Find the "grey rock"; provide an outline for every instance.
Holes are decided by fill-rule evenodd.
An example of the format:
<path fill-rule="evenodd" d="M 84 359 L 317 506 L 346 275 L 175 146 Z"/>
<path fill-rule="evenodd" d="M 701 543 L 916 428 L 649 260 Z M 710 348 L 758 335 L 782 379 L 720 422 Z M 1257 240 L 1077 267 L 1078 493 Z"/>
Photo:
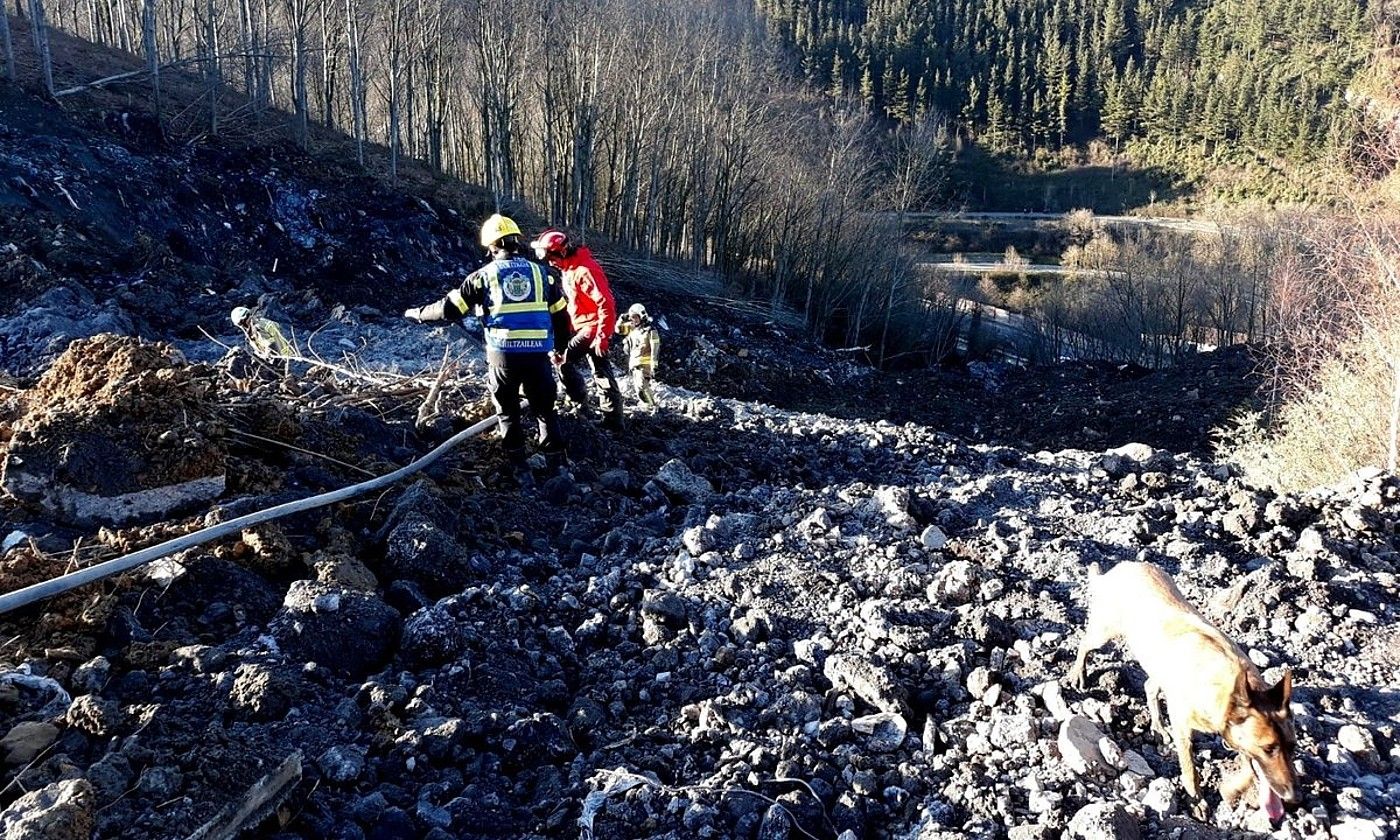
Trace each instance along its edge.
<path fill-rule="evenodd" d="M 1177 805 L 1175 786 L 1170 780 L 1163 778 L 1154 778 L 1148 785 L 1142 800 L 1144 806 L 1162 817 L 1170 816 L 1176 813 Z"/>
<path fill-rule="evenodd" d="M 116 701 L 104 699 L 99 696 L 89 694 L 75 697 L 65 716 L 65 721 L 69 727 L 91 735 L 101 737 L 109 735 L 120 725 L 124 717 Z"/>
<path fill-rule="evenodd" d="M 959 606 L 971 602 L 976 594 L 978 585 L 978 573 L 976 567 L 966 560 L 957 559 L 947 563 L 935 574 L 933 582 L 929 585 L 928 596 L 931 601 L 942 606 L 949 607 Z"/>
<path fill-rule="evenodd" d="M 1042 684 L 1040 694 L 1041 699 L 1046 709 L 1056 721 L 1062 721 L 1068 718 L 1071 713 L 1068 705 L 1064 698 L 1062 686 L 1056 681 L 1050 681 Z"/>
<path fill-rule="evenodd" d="M 227 659 L 227 653 L 221 649 L 207 645 L 197 644 L 180 647 L 174 650 L 171 655 L 172 661 L 185 665 L 197 674 L 206 674 L 216 672 L 223 666 Z"/>
<path fill-rule="evenodd" d="M 1038 730 L 1034 717 L 1028 713 L 994 714 L 989 735 L 992 744 L 1000 748 L 1023 747 L 1034 742 L 1037 738 Z"/>
<path fill-rule="evenodd" d="M 1346 724 L 1339 729 L 1337 735 L 1337 741 L 1354 759 L 1358 765 L 1369 770 L 1384 770 L 1373 736 L 1369 730 L 1354 724 Z"/>
<path fill-rule="evenodd" d="M 1378 818 L 1368 818 L 1349 816 L 1337 820 L 1331 827 L 1331 833 L 1333 840 L 1381 840 L 1391 836 L 1386 820 Z"/>
<path fill-rule="evenodd" d="M 1074 772 L 1081 774 L 1108 770 L 1112 767 L 1102 754 L 1099 746 L 1100 742 L 1105 736 L 1089 719 L 1080 715 L 1074 715 L 1064 721 L 1060 727 L 1057 743 L 1062 758 Z"/>
<path fill-rule="evenodd" d="M 982 698 L 995 683 L 996 679 L 994 672 L 986 666 L 978 666 L 968 673 L 965 685 L 969 693 L 976 698 Z"/>
<path fill-rule="evenodd" d="M 137 783 L 138 790 L 147 795 L 162 800 L 168 799 L 181 789 L 184 781 L 182 773 L 176 767 L 160 765 L 153 765 L 142 771 Z"/>
<path fill-rule="evenodd" d="M 317 760 L 317 766 L 326 780 L 340 784 L 350 783 L 360 778 L 364 771 L 366 760 L 366 749 L 358 745 L 337 745 L 326 750 Z"/>
<path fill-rule="evenodd" d="M 605 472 L 600 475 L 598 480 L 601 487 L 615 493 L 627 493 L 635 484 L 632 476 L 626 469 L 613 469 Z"/>
<path fill-rule="evenodd" d="M 338 672 L 356 674 L 370 673 L 384 664 L 399 644 L 403 621 L 396 610 L 369 593 L 335 588 L 318 581 L 295 581 L 289 589 L 281 610 L 269 626 L 270 633 L 287 655 L 302 661 L 312 661 Z M 331 600 L 335 600 L 335 609 L 329 609 Z"/>
<path fill-rule="evenodd" d="M 851 721 L 851 730 L 865 737 L 866 746 L 874 752 L 887 753 L 899 749 L 903 744 L 909 727 L 902 716 L 889 712 L 881 712 L 876 714 L 856 718 Z"/>
<path fill-rule="evenodd" d="M 922 546 L 929 550 L 935 551 L 940 550 L 947 545 L 948 539 L 942 529 L 935 525 L 929 525 L 924 529 L 920 535 L 920 542 Z"/>
<path fill-rule="evenodd" d="M 439 665 L 456 659 L 466 648 L 465 620 L 456 608 L 457 599 L 449 598 L 414 612 L 404 624 L 401 636 L 400 654 L 407 662 L 417 665 Z"/>
<path fill-rule="evenodd" d="M 75 668 L 70 678 L 70 686 L 75 694 L 99 694 L 105 686 L 110 676 L 111 664 L 105 656 L 97 656 Z"/>
<path fill-rule="evenodd" d="M 384 566 L 388 578 L 414 582 L 432 597 L 458 592 L 491 572 L 491 565 L 478 554 L 465 550 L 446 530 L 418 511 L 410 511 L 402 516 L 386 538 Z"/>
<path fill-rule="evenodd" d="M 847 692 L 882 711 L 903 714 L 907 713 L 907 695 L 903 687 L 890 670 L 863 657 L 851 654 L 836 654 L 828 657 L 823 667 L 823 673 L 837 690 Z"/>
<path fill-rule="evenodd" d="M 754 840 L 786 840 L 790 837 L 792 828 L 792 820 L 787 809 L 779 804 L 772 804 L 765 813 L 757 834 Z"/>
<path fill-rule="evenodd" d="M 731 626 L 731 634 L 736 642 L 743 644 L 753 644 L 767 639 L 771 629 L 768 617 L 759 611 L 752 611 L 736 619 Z"/>
<path fill-rule="evenodd" d="M 1070 821 L 1066 836 L 1072 840 L 1138 840 L 1140 834 L 1138 821 L 1121 806 L 1111 803 L 1092 803 L 1081 808 Z"/>
<path fill-rule="evenodd" d="M 800 661 L 821 668 L 825 662 L 828 650 L 824 644 L 813 639 L 801 639 L 793 642 L 793 650 L 795 657 Z"/>
<path fill-rule="evenodd" d="M 1123 759 L 1123 763 L 1127 770 L 1145 778 L 1151 778 L 1156 775 L 1151 766 L 1141 754 L 1134 750 L 1126 750 L 1122 752 Z"/>
<path fill-rule="evenodd" d="M 14 766 L 27 764 L 33 760 L 58 739 L 59 729 L 51 723 L 38 721 L 25 721 L 14 725 L 0 741 L 0 754 L 7 765 Z"/>
<path fill-rule="evenodd" d="M 20 797 L 0 813 L 0 835 L 7 840 L 89 840 L 94 834 L 96 811 L 96 796 L 91 784 L 86 779 L 71 779 L 54 783 Z"/>
<path fill-rule="evenodd" d="M 693 473 L 685 462 L 679 459 L 672 459 L 664 464 L 654 476 L 654 480 L 669 496 L 686 503 L 694 503 L 710 496 L 715 490 L 708 480 Z"/>
<path fill-rule="evenodd" d="M 517 768 L 536 767 L 543 764 L 556 764 L 569 758 L 577 752 L 565 723 L 556 715 L 549 713 L 538 713 L 516 720 L 508 726 L 502 743 L 508 764 Z"/>
<path fill-rule="evenodd" d="M 260 663 L 246 663 L 238 666 L 230 692 L 230 705 L 239 716 L 250 720 L 267 721 L 279 719 L 286 715 L 299 693 L 299 685 L 293 674 L 284 669 L 276 669 Z"/>
<path fill-rule="evenodd" d="M 677 629 L 687 626 L 687 605 L 685 599 L 673 592 L 652 590 L 644 594 L 640 607 L 641 612 L 645 615 L 654 617 L 672 629 Z"/>
<path fill-rule="evenodd" d="M 714 533 L 700 524 L 686 529 L 682 536 L 682 546 L 694 556 L 698 556 L 715 547 Z"/>

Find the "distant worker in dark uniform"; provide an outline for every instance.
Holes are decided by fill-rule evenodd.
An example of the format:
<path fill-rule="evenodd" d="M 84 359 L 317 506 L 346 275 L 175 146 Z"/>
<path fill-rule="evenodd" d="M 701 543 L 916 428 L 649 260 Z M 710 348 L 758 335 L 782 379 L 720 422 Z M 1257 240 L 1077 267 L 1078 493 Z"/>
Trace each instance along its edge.
<path fill-rule="evenodd" d="M 548 229 L 531 243 L 537 257 L 561 271 L 573 335 L 565 352 L 560 374 L 570 399 L 581 407 L 586 414 L 591 414 L 582 363 L 586 361 L 593 379 L 604 427 L 621 431 L 623 424 L 623 407 L 620 389 L 607 353 L 617 315 L 616 305 L 603 270 L 586 246 L 575 244 L 564 232 Z"/>
<path fill-rule="evenodd" d="M 403 317 L 415 322 L 458 321 L 480 306 L 487 352 L 489 393 L 499 421 L 506 454 L 516 477 L 524 487 L 534 485 L 526 459 L 521 402 L 522 392 L 539 424 L 540 448 L 555 470 L 565 462 L 565 447 L 556 412 L 557 391 L 551 355 L 562 350 L 569 336 L 567 306 L 558 276 L 547 267 L 526 257 L 521 230 L 512 219 L 495 213 L 482 226 L 481 243 L 489 252 L 491 261 L 465 278 L 459 287 L 434 304 L 406 310 Z"/>

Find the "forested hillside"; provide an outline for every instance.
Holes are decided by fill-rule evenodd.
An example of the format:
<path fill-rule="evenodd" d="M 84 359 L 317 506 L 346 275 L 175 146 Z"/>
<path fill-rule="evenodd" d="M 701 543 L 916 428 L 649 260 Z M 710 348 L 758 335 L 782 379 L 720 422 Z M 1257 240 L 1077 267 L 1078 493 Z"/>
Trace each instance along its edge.
<path fill-rule="evenodd" d="M 955 117 L 966 133 L 992 149 L 1022 154 L 1101 137 L 1118 145 L 1135 138 L 1205 157 L 1247 152 L 1301 163 L 1335 155 L 1353 139 L 1354 118 L 1345 101 L 1345 89 L 1371 56 L 1383 4 L 1352 0 L 818 0 L 754 0 L 773 32 L 798 51 L 806 78 L 829 91 L 855 94 L 873 109 L 897 121 L 933 109 Z"/>
<path fill-rule="evenodd" d="M 291 136 L 297 144 L 337 156 L 398 177 L 406 157 L 423 161 L 432 171 L 486 187 L 496 205 L 511 212 L 530 212 L 591 237 L 600 233 L 635 253 L 672 259 L 685 269 L 715 271 L 739 294 L 805 312 L 813 332 L 847 342 L 926 348 L 941 315 L 926 316 L 893 220 L 871 211 L 920 209 L 940 179 L 949 137 L 934 117 L 893 134 L 856 102 L 833 103 L 803 85 L 750 10 L 722 2 L 634 4 L 631 0 L 487 0 L 459 5 L 448 0 L 171 0 L 30 0 L 31 16 L 45 14 L 51 26 L 142 58 L 64 81 L 64 61 L 56 61 L 57 89 L 106 74 L 118 77 L 111 87 L 131 96 L 165 95 L 166 131 L 184 138 L 273 137 L 291 114 Z M 45 72 L 23 67 L 28 38 L 19 41 L 22 83 L 44 83 Z M 16 17 L 13 31 L 29 33 L 29 23 Z"/>

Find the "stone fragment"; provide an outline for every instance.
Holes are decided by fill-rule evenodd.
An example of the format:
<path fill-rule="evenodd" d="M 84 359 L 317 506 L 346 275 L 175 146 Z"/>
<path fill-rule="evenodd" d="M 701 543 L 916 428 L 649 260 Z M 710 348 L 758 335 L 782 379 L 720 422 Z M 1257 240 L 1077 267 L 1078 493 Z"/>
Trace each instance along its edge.
<path fill-rule="evenodd" d="M 80 695 L 73 700 L 65 716 L 65 721 L 69 727 L 97 737 L 109 736 L 121 724 L 123 716 L 117 703 L 94 695 Z"/>
<path fill-rule="evenodd" d="M 693 473 L 687 464 L 679 459 L 672 459 L 664 464 L 654 476 L 654 480 L 668 495 L 685 503 L 693 503 L 708 497 L 714 492 L 714 488 L 708 480 Z"/>
<path fill-rule="evenodd" d="M 0 814 L 0 835 L 7 840 L 90 840 L 95 829 L 96 796 L 92 786 L 86 779 L 71 779 L 54 783 L 20 797 Z"/>
<path fill-rule="evenodd" d="M 903 745 L 908 729 L 907 723 L 902 716 L 889 712 L 881 712 L 876 714 L 855 718 L 851 723 L 851 727 L 856 733 L 866 736 L 866 744 L 874 752 L 888 753 L 898 749 Z"/>
<path fill-rule="evenodd" d="M 1100 751 L 1099 742 L 1106 737 L 1088 718 L 1078 715 L 1073 715 L 1062 723 L 1059 732 L 1057 743 L 1061 756 L 1074 772 L 1081 774 L 1110 770 L 1111 766 Z"/>
<path fill-rule="evenodd" d="M 923 547 L 929 550 L 934 551 L 940 550 L 947 545 L 948 539 L 942 529 L 935 525 L 929 525 L 924 529 L 920 535 L 920 542 Z"/>
<path fill-rule="evenodd" d="M 317 765 L 325 779 L 331 782 L 341 784 L 353 782 L 361 776 L 365 769 L 366 753 L 365 748 L 357 745 L 337 745 L 326 750 L 317 760 Z"/>
<path fill-rule="evenodd" d="M 342 673 L 367 674 L 382 666 L 398 646 L 403 622 L 397 611 L 370 593 L 332 587 L 316 581 L 303 580 L 292 583 L 284 600 L 282 609 L 270 624 L 270 633 L 285 653 L 304 662 L 311 661 Z"/>
<path fill-rule="evenodd" d="M 954 607 L 969 603 L 977 592 L 978 576 L 976 568 L 968 561 L 959 559 L 947 563 L 935 574 L 933 582 L 927 587 L 929 600 L 944 607 Z"/>
<path fill-rule="evenodd" d="M 1381 770 L 1382 766 L 1373 736 L 1369 730 L 1354 724 L 1346 724 L 1339 729 L 1337 735 L 1337 742 L 1351 755 L 1358 765 L 1370 770 Z"/>
<path fill-rule="evenodd" d="M 1120 805 L 1100 802 L 1086 805 L 1078 810 L 1070 822 L 1066 836 L 1072 840 L 1138 840 L 1140 834 L 1138 821 Z"/>
<path fill-rule="evenodd" d="M 836 654 L 827 658 L 822 672 L 838 691 L 846 691 L 881 711 L 903 714 L 907 711 L 907 696 L 903 687 L 894 676 L 890 670 L 863 657 L 850 654 Z"/>
<path fill-rule="evenodd" d="M 0 741 L 0 755 L 3 755 L 5 764 L 12 766 L 24 765 L 30 762 L 57 740 L 59 733 L 59 728 L 48 722 L 27 721 L 15 724 Z"/>

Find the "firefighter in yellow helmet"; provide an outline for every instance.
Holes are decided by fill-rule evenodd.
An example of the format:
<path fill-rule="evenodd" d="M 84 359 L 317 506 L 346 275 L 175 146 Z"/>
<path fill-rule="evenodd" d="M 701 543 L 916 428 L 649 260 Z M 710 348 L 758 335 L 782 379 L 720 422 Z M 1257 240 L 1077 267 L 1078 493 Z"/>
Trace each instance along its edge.
<path fill-rule="evenodd" d="M 506 453 L 518 480 L 526 487 L 534 484 L 526 459 L 521 400 L 522 393 L 538 422 L 541 448 L 552 467 L 558 468 L 565 460 L 565 447 L 556 412 L 557 389 L 551 354 L 566 347 L 570 336 L 567 310 L 558 272 L 526 257 L 526 243 L 516 222 L 497 213 L 486 220 L 481 229 L 481 244 L 488 249 L 491 260 L 436 303 L 406 310 L 404 316 L 413 322 L 459 321 L 475 308 L 480 307 L 487 352 L 489 391 L 500 425 Z"/>

